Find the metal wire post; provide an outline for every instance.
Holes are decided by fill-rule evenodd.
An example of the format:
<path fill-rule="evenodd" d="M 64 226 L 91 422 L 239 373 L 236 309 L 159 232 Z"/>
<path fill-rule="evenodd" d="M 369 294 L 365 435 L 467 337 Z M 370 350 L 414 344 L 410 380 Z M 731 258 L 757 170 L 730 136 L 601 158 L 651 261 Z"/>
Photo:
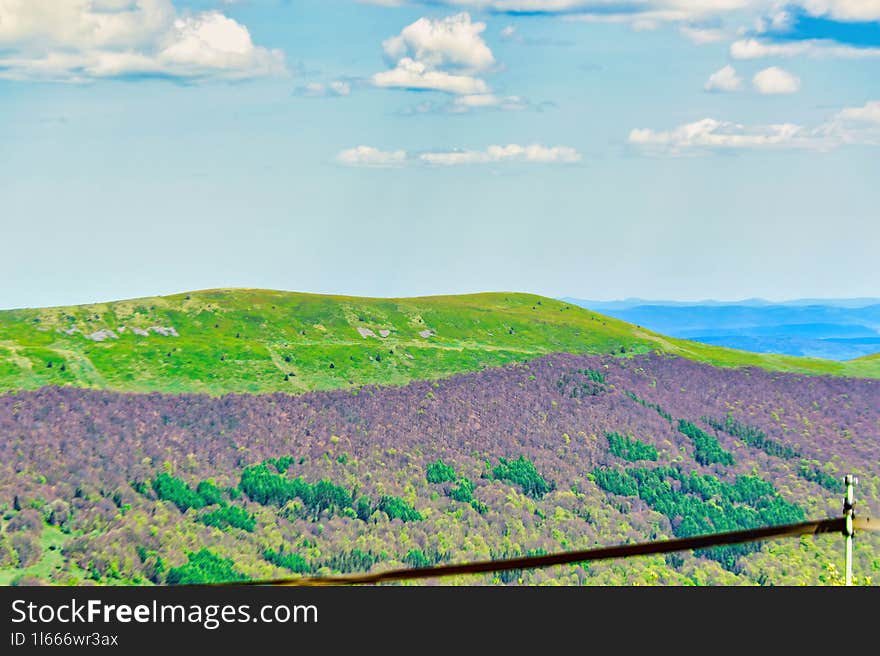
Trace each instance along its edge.
<path fill-rule="evenodd" d="M 844 478 L 844 483 L 846 487 L 846 494 L 844 500 L 843 511 L 845 519 L 845 526 L 844 530 L 845 540 L 845 586 L 852 586 L 852 576 L 853 542 L 854 528 L 853 524 L 854 512 L 854 485 L 858 483 L 858 479 L 851 474 L 847 474 Z"/>

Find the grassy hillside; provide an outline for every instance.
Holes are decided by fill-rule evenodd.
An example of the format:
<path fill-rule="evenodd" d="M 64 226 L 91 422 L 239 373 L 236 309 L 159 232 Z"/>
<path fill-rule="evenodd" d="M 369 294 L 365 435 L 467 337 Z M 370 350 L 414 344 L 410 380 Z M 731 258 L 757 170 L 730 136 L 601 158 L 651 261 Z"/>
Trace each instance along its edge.
<path fill-rule="evenodd" d="M 40 388 L 44 385 L 69 385 L 122 391 L 207 392 L 299 392 L 373 383 L 395 384 L 477 370 L 554 352 L 628 355 L 656 350 L 722 366 L 752 365 L 785 371 L 871 377 L 880 377 L 880 358 L 864 358 L 846 363 L 743 352 L 669 338 L 564 302 L 529 294 L 497 293 L 398 299 L 361 298 L 246 289 L 212 290 L 91 305 L 0 312 L 0 391 Z"/>

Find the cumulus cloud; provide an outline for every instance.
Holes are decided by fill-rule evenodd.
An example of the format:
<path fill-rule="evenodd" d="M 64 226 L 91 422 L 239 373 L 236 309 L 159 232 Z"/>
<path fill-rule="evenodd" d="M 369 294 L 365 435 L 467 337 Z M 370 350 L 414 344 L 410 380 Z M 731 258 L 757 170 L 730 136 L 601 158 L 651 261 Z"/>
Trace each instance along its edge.
<path fill-rule="evenodd" d="M 493 54 L 480 35 L 487 28 L 484 22 L 472 22 L 469 13 L 462 13 L 441 19 L 421 18 L 404 28 L 399 35 L 389 38 L 383 42 L 383 49 L 387 57 L 393 62 L 409 57 L 435 68 L 447 65 L 474 72 L 485 71 L 494 64 Z"/>
<path fill-rule="evenodd" d="M 731 65 L 726 65 L 717 71 L 711 74 L 704 86 L 705 91 L 730 92 L 737 91 L 742 88 L 742 80 Z"/>
<path fill-rule="evenodd" d="M 433 90 L 456 94 L 480 94 L 487 93 L 489 89 L 488 85 L 481 79 L 467 75 L 457 75 L 443 71 L 433 70 L 423 63 L 406 57 L 397 62 L 396 67 L 391 70 L 375 74 L 372 79 L 375 86 L 419 90 Z"/>
<path fill-rule="evenodd" d="M 489 87 L 478 75 L 491 69 L 495 63 L 493 54 L 480 35 L 487 29 L 485 23 L 472 21 L 469 14 L 462 13 L 441 19 L 421 18 L 403 29 L 400 34 L 385 40 L 381 46 L 392 69 L 374 75 L 372 79 L 375 86 L 421 90 L 433 90 L 465 95 L 488 93 Z"/>
<path fill-rule="evenodd" d="M 581 155 L 576 149 L 566 146 L 557 146 L 549 147 L 538 144 L 525 145 L 510 144 L 506 145 L 490 145 L 484 150 L 461 150 L 426 152 L 410 157 L 404 150 L 383 151 L 367 146 L 361 146 L 340 152 L 336 159 L 343 164 L 354 166 L 383 167 L 399 166 L 405 163 L 438 166 L 470 165 L 500 163 L 561 164 L 572 164 L 581 160 Z"/>
<path fill-rule="evenodd" d="M 12 79 L 79 82 L 102 78 L 138 75 L 160 75 L 192 79 L 209 78 L 237 79 L 282 74 L 286 71 L 283 52 L 254 45 L 247 27 L 215 10 L 193 14 L 179 14 L 170 0 L 0 0 L 0 78 Z"/>
<path fill-rule="evenodd" d="M 474 164 L 482 164 L 506 162 L 517 162 L 551 164 L 568 164 L 575 163 L 581 160 L 581 155 L 576 149 L 566 146 L 558 146 L 548 147 L 538 144 L 524 146 L 516 144 L 502 145 L 493 145 L 482 151 L 464 150 L 422 153 L 418 156 L 422 162 L 433 165 L 446 166 Z"/>
<path fill-rule="evenodd" d="M 752 80 L 753 85 L 758 92 L 762 94 L 789 94 L 797 92 L 800 88 L 800 79 L 796 76 L 781 68 L 777 67 L 770 67 L 759 71 L 755 74 Z"/>
<path fill-rule="evenodd" d="M 382 168 L 400 166 L 406 161 L 407 155 L 404 150 L 385 151 L 369 146 L 361 145 L 354 148 L 341 151 L 337 156 L 337 161 L 347 166 L 374 167 Z"/>
<path fill-rule="evenodd" d="M 745 60 L 773 57 L 793 57 L 802 55 L 823 58 L 829 58 L 834 57 L 855 59 L 880 57 L 880 48 L 856 47 L 838 43 L 834 41 L 814 39 L 809 40 L 776 42 L 753 38 L 735 40 L 730 47 L 730 54 L 734 59 Z"/>
<path fill-rule="evenodd" d="M 667 131 L 657 131 L 645 128 L 632 129 L 628 138 L 630 144 L 658 154 L 680 154 L 702 150 L 781 148 L 798 148 L 825 151 L 846 145 L 880 146 L 880 101 L 870 101 L 861 107 L 845 108 L 820 125 L 808 127 L 790 123 L 751 126 L 708 118 L 676 127 Z"/>

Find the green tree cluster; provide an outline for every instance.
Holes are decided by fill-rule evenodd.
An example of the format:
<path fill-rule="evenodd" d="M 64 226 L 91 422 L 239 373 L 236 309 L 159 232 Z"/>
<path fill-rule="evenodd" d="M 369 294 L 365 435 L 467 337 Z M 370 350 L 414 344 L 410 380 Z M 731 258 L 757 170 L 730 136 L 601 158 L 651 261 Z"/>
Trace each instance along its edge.
<path fill-rule="evenodd" d="M 324 510 L 352 508 L 353 498 L 350 491 L 325 479 L 320 480 L 315 483 L 309 483 L 301 478 L 289 479 L 284 475 L 272 472 L 264 461 L 263 463 L 247 467 L 242 471 L 239 487 L 252 500 L 265 505 L 283 506 L 291 500 L 299 498 L 312 514 L 317 515 Z"/>
<path fill-rule="evenodd" d="M 488 510 L 487 506 L 473 497 L 475 483 L 465 476 L 457 477 L 454 468 L 440 460 L 427 466 L 426 477 L 429 483 L 455 482 L 455 486 L 449 487 L 445 490 L 445 495 L 456 501 L 470 504 L 478 513 L 483 514 Z"/>
<path fill-rule="evenodd" d="M 657 461 L 658 456 L 657 448 L 652 445 L 643 442 L 633 437 L 624 435 L 614 432 L 606 432 L 605 436 L 608 442 L 611 453 L 616 456 L 632 462 L 643 460 Z"/>
<path fill-rule="evenodd" d="M 604 391 L 605 377 L 600 371 L 588 369 L 576 370 L 572 373 L 565 373 L 557 380 L 556 385 L 558 390 L 563 396 L 567 393 L 570 398 L 596 396 Z M 584 376 L 588 379 L 585 381 L 577 376 L 577 373 Z M 573 383 L 573 384 L 569 390 L 569 385 Z"/>
<path fill-rule="evenodd" d="M 780 443 L 767 437 L 766 433 L 760 429 L 740 422 L 729 413 L 723 420 L 703 416 L 701 419 L 714 428 L 740 439 L 747 444 L 763 451 L 769 455 L 789 459 L 797 458 L 801 455 L 797 449 Z"/>
<path fill-rule="evenodd" d="M 376 510 L 379 510 L 387 514 L 390 519 L 399 519 L 405 522 L 414 521 L 421 521 L 423 518 L 419 512 L 404 500 L 395 496 L 387 495 L 380 498 L 376 506 Z"/>
<path fill-rule="evenodd" d="M 588 368 L 583 369 L 578 371 L 585 376 L 590 380 L 602 384 L 606 384 L 606 378 L 604 373 L 600 371 L 594 369 Z"/>
<path fill-rule="evenodd" d="M 816 466 L 806 463 L 802 463 L 797 472 L 800 477 L 808 481 L 813 482 L 830 491 L 839 493 L 844 491 L 844 486 L 841 479 L 831 475 Z"/>
<path fill-rule="evenodd" d="M 611 493 L 639 498 L 669 519 L 676 537 L 683 537 L 804 521 L 805 514 L 802 508 L 784 500 L 770 483 L 754 476 L 738 476 L 732 484 L 711 475 L 704 475 L 694 472 L 687 474 L 675 467 L 659 467 L 654 469 L 640 468 L 619 469 L 601 468 L 593 471 L 593 477 L 598 486 Z M 739 557 L 760 549 L 760 543 L 748 543 L 696 551 L 700 554 L 717 561 L 726 569 L 733 570 Z"/>
<path fill-rule="evenodd" d="M 299 554 L 285 551 L 283 547 L 278 551 L 266 548 L 263 553 L 263 558 L 270 563 L 279 567 L 285 568 L 295 573 L 306 574 L 313 571 L 311 566 L 305 558 Z"/>
<path fill-rule="evenodd" d="M 196 491 L 206 505 L 210 505 L 215 504 L 222 505 L 226 504 L 223 491 L 218 488 L 212 481 L 203 480 L 197 486 Z"/>
<path fill-rule="evenodd" d="M 203 549 L 196 553 L 188 552 L 188 562 L 182 566 L 169 569 L 165 582 L 172 585 L 186 585 L 246 581 L 248 577 L 236 570 L 232 560 L 221 557 L 207 549 Z"/>
<path fill-rule="evenodd" d="M 731 465 L 736 464 L 732 454 L 722 448 L 717 438 L 711 436 L 691 422 L 680 418 L 677 430 L 692 440 L 695 449 L 694 457 L 697 462 L 703 465 L 714 464 Z"/>
<path fill-rule="evenodd" d="M 219 509 L 204 512 L 199 516 L 199 520 L 206 525 L 216 527 L 224 530 L 230 526 L 244 530 L 248 532 L 253 532 L 256 525 L 256 521 L 253 514 L 240 507 L 236 506 L 223 505 Z"/>
<path fill-rule="evenodd" d="M 455 480 L 456 476 L 454 468 L 450 465 L 444 463 L 442 459 L 438 459 L 437 461 L 429 464 L 426 470 L 426 478 L 429 483 L 437 483 L 450 482 Z"/>
<path fill-rule="evenodd" d="M 207 503 L 200 493 L 191 489 L 188 484 L 181 479 L 164 472 L 160 472 L 152 482 L 153 489 L 159 499 L 170 501 L 173 503 L 183 512 L 191 508 L 199 509 L 204 507 Z"/>
<path fill-rule="evenodd" d="M 499 458 L 499 464 L 491 469 L 490 477 L 497 480 L 506 480 L 520 487 L 527 496 L 537 499 L 541 498 L 547 493 L 555 489 L 555 484 L 547 482 L 542 475 L 538 473 L 533 463 L 522 454 L 517 460 L 509 461 L 503 457 Z M 491 465 L 487 462 L 487 468 Z"/>

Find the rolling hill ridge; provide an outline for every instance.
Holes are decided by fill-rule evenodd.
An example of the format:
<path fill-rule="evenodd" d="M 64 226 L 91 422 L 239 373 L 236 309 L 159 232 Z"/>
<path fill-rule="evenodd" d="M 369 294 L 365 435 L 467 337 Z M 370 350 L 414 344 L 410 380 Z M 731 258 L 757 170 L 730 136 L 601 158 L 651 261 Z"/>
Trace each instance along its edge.
<path fill-rule="evenodd" d="M 15 391 L 55 385 L 134 392 L 202 392 L 215 395 L 232 392 L 301 392 L 377 384 L 398 384 L 480 370 L 558 352 L 628 356 L 655 351 L 720 366 L 752 366 L 781 371 L 880 378 L 880 359 L 865 358 L 844 362 L 744 352 L 667 337 L 562 301 L 524 293 L 497 293 L 389 299 L 349 297 L 250 289 L 218 289 L 97 304 L 0 312 L 0 391 Z"/>

